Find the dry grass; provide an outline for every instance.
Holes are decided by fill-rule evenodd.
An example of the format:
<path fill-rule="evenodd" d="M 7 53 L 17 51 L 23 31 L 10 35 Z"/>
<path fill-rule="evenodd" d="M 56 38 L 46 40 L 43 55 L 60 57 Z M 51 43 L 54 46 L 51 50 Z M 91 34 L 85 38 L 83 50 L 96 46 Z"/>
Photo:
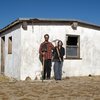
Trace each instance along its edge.
<path fill-rule="evenodd" d="M 11 78 L 6 77 L 1 75 L 0 78 L 0 100 L 100 100 L 100 76 L 82 77 L 70 77 L 72 78 L 67 77 L 65 78 L 61 81 L 50 80 L 42 82 L 43 81 L 11 81 Z M 28 80 L 30 80 L 29 77 Z"/>
<path fill-rule="evenodd" d="M 9 77 L 2 75 L 0 75 L 0 82 L 7 82 L 11 79 Z"/>

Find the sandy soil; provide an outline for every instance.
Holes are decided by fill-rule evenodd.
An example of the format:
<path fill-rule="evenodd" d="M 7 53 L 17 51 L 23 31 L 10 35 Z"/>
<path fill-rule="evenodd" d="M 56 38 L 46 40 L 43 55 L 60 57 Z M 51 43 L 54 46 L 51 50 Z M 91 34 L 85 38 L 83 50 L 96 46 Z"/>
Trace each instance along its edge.
<path fill-rule="evenodd" d="M 7 78 L 0 77 L 0 100 L 100 100 L 100 76 L 95 76 L 97 77 L 91 76 L 93 77 L 77 77 L 67 78 L 61 81 L 49 80 L 48 82 L 47 80 L 42 82 L 43 81 L 22 81 L 10 80 Z"/>

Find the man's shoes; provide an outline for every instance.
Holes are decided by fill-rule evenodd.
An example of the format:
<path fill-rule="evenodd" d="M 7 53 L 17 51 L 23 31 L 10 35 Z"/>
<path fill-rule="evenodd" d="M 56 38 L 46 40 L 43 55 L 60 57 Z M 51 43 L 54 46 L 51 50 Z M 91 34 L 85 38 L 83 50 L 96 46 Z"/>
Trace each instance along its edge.
<path fill-rule="evenodd" d="M 47 80 L 50 80 L 50 78 L 47 78 Z"/>
<path fill-rule="evenodd" d="M 54 79 L 60 81 L 62 79 Z"/>

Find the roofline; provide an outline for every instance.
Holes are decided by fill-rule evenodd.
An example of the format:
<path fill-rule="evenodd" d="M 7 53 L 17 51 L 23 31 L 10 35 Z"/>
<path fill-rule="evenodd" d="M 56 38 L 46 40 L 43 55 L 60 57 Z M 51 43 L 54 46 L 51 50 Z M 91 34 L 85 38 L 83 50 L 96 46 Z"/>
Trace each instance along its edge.
<path fill-rule="evenodd" d="M 36 23 L 43 22 L 57 22 L 59 23 L 63 22 L 61 23 L 66 22 L 64 23 L 71 22 L 69 23 L 73 22 L 76 22 L 82 25 L 89 26 L 91 26 L 100 30 L 100 26 L 98 25 L 94 25 L 96 24 L 89 23 L 85 21 L 78 20 L 72 19 L 45 19 L 41 18 L 43 19 L 39 18 L 40 19 L 36 18 L 18 18 L 18 19 L 9 24 L 0 30 L 0 34 L 1 33 L 7 30 L 17 24 L 24 22 L 24 21 Z"/>

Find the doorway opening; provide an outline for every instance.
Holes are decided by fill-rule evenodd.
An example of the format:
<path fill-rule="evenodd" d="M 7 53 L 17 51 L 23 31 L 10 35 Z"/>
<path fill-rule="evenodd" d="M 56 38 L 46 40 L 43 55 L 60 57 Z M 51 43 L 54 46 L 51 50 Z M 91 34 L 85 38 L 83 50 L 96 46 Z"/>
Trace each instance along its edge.
<path fill-rule="evenodd" d="M 5 68 L 5 36 L 1 37 L 1 74 L 4 74 Z"/>

